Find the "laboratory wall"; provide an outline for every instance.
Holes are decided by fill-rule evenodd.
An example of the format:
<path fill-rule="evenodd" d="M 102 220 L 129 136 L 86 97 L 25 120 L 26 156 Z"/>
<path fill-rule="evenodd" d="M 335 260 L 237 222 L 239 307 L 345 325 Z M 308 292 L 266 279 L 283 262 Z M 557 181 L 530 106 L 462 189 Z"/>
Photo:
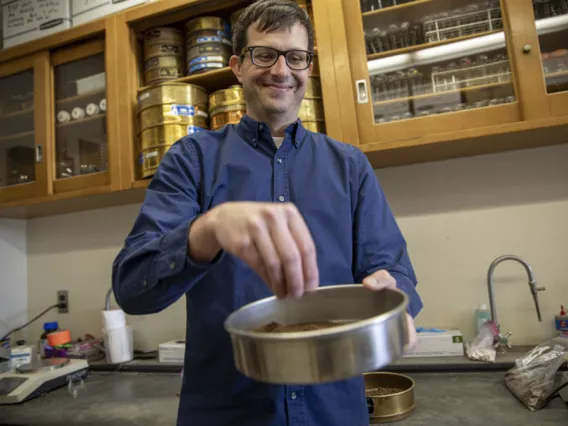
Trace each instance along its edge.
<path fill-rule="evenodd" d="M 487 270 L 491 262 L 500 255 L 513 254 L 523 257 L 532 265 L 539 285 L 547 288 L 539 296 L 544 321 L 538 322 L 525 271 L 519 264 L 509 262 L 500 265 L 495 272 L 495 290 L 498 313 L 503 330 L 513 332 L 513 344 L 534 344 L 554 334 L 552 316 L 560 311 L 560 303 L 568 303 L 568 145 L 558 146 L 378 170 L 377 175 L 406 238 L 419 281 L 418 288 L 424 302 L 424 308 L 417 318 L 417 325 L 428 327 L 460 328 L 469 339 L 474 331 L 473 314 L 479 304 L 488 302 Z M 58 289 L 70 290 L 70 314 L 54 314 L 44 318 L 57 320 L 77 338 L 86 332 L 101 335 L 101 316 L 105 294 L 111 284 L 111 265 L 135 219 L 139 206 L 133 205 L 74 214 L 28 220 L 27 235 L 28 309 L 30 315 L 52 302 Z M 134 327 L 137 348 L 151 351 L 161 342 L 183 337 L 185 329 L 185 302 L 181 300 L 159 314 L 127 318 Z M 42 321 L 31 327 L 38 336 Z"/>

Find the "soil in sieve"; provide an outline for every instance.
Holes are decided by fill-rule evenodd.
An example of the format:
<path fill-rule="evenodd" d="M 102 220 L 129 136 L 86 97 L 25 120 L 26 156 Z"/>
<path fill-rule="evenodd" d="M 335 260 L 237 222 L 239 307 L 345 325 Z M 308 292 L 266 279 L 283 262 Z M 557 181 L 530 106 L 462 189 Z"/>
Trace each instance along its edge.
<path fill-rule="evenodd" d="M 281 324 L 277 322 L 272 322 L 253 330 L 257 332 L 274 333 L 299 332 L 304 331 L 312 331 L 326 329 L 339 326 L 345 324 L 345 322 L 320 321 L 318 322 L 310 322 L 298 323 L 286 325 Z"/>
<path fill-rule="evenodd" d="M 376 387 L 378 388 L 366 389 L 365 393 L 367 397 L 371 397 L 384 396 L 394 394 L 401 392 L 402 392 L 402 389 L 397 388 L 385 387 Z"/>

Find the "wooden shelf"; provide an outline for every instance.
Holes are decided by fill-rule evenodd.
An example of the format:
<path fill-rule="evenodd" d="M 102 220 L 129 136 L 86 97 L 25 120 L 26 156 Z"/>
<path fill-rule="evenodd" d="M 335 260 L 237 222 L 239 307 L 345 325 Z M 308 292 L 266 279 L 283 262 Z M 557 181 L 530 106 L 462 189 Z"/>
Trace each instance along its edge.
<path fill-rule="evenodd" d="M 134 189 L 146 189 L 149 185 L 151 181 L 151 179 L 149 178 L 147 179 L 141 180 L 137 180 L 133 182 L 132 187 Z"/>
<path fill-rule="evenodd" d="M 238 84 L 238 80 L 229 66 L 221 69 L 210 71 L 200 74 L 192 75 L 169 81 L 167 83 L 182 83 L 191 84 L 203 87 L 205 89 L 210 93 L 217 90 L 224 89 L 232 85 Z M 154 86 L 154 85 L 141 87 L 138 91 L 138 93 Z"/>
<path fill-rule="evenodd" d="M 389 13 L 416 6 L 421 4 L 430 3 L 435 0 L 415 0 L 415 1 L 398 5 L 367 12 L 362 13 L 363 18 L 365 18 L 382 14 Z"/>
<path fill-rule="evenodd" d="M 106 96 L 106 89 L 101 89 L 103 90 L 99 90 L 87 92 L 80 95 L 75 96 L 62 99 L 58 100 L 56 100 L 56 104 L 60 104 L 67 103 L 80 100 L 91 97 L 96 95 L 105 94 Z"/>
<path fill-rule="evenodd" d="M 7 141 L 15 139 L 23 138 L 24 137 L 33 136 L 35 133 L 35 131 L 31 130 L 33 131 L 29 131 L 18 133 L 13 135 L 5 136 L 0 136 L 0 142 L 3 141 Z"/>
<path fill-rule="evenodd" d="M 454 94 L 458 94 L 463 92 L 476 91 L 499 87 L 502 86 L 511 85 L 514 84 L 510 81 L 508 82 L 504 82 L 481 85 L 463 88 L 462 89 L 445 91 L 407 97 L 389 99 L 383 101 L 375 102 L 373 105 L 374 107 L 392 103 L 409 101 L 441 96 Z"/>
<path fill-rule="evenodd" d="M 460 37 L 456 38 L 429 43 L 425 43 L 404 48 L 396 49 L 377 53 L 373 54 L 367 56 L 367 60 L 370 61 L 378 59 L 385 57 L 415 52 L 421 50 L 435 47 L 454 43 L 475 38 L 497 33 L 502 32 L 502 30 L 493 30 Z"/>
<path fill-rule="evenodd" d="M 13 112 L 3 115 L 0 116 L 0 120 L 5 119 L 12 118 L 29 113 L 34 111 L 34 109 L 32 108 L 22 110 Z"/>
<path fill-rule="evenodd" d="M 98 120 L 106 118 L 106 114 L 100 114 L 88 117 L 78 120 L 74 120 L 64 123 L 60 123 L 56 125 L 56 128 L 61 128 L 82 124 L 96 120 Z"/>

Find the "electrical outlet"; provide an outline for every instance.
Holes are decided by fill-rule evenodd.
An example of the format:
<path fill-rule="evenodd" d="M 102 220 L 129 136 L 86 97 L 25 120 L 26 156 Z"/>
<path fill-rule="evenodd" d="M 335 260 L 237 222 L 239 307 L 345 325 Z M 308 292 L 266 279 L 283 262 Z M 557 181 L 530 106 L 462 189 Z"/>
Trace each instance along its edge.
<path fill-rule="evenodd" d="M 57 291 L 57 302 L 59 306 L 58 309 L 58 313 L 68 313 L 69 306 L 68 291 L 66 290 L 61 290 Z"/>

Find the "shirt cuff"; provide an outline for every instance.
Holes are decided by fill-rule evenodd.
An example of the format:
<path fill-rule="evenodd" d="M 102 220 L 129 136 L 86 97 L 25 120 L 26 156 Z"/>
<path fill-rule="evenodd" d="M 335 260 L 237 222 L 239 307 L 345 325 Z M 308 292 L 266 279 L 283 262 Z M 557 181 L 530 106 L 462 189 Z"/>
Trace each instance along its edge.
<path fill-rule="evenodd" d="M 410 281 L 410 279 L 403 274 L 395 272 L 391 272 L 391 274 L 396 281 L 396 285 L 398 289 L 402 291 L 408 296 L 409 302 L 407 307 L 407 311 L 414 319 L 422 309 L 423 305 L 422 301 L 418 293 L 417 293 L 415 285 Z"/>
<path fill-rule="evenodd" d="M 193 260 L 189 255 L 188 245 L 189 243 L 189 229 L 196 217 L 182 224 L 163 237 L 160 248 L 161 255 L 157 258 L 156 266 L 158 278 L 163 279 L 178 274 L 186 268 L 191 268 L 195 270 L 205 270 L 219 263 L 224 258 L 224 251 L 220 251 L 211 262 L 201 262 Z"/>

